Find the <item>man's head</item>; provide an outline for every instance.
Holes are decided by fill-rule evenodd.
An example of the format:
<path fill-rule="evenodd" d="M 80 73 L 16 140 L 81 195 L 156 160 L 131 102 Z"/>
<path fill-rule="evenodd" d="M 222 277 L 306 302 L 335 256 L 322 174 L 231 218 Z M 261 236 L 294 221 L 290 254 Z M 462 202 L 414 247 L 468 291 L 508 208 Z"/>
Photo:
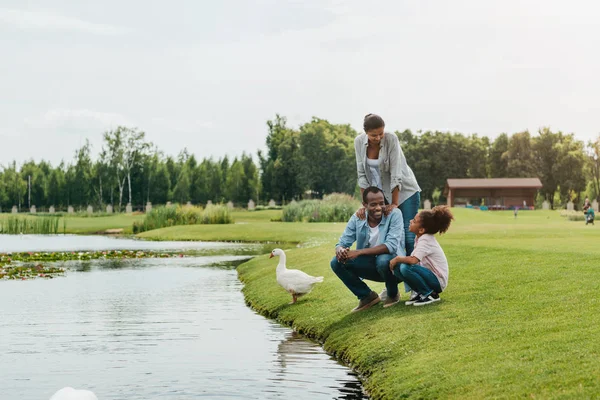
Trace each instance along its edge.
<path fill-rule="evenodd" d="M 385 205 L 385 198 L 382 190 L 377 187 L 372 186 L 367 188 L 363 191 L 363 206 L 367 209 L 367 214 L 370 219 L 379 220 L 382 218 Z"/>

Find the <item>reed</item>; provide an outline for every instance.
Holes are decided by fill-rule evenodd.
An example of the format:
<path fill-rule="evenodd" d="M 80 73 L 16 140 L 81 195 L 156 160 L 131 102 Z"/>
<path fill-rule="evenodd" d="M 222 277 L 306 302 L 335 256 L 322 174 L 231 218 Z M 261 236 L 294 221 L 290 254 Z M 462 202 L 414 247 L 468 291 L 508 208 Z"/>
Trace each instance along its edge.
<path fill-rule="evenodd" d="M 59 232 L 60 222 L 61 218 L 57 216 L 48 216 L 31 218 L 16 216 L 10 216 L 10 217 L 0 220 L 0 233 L 5 234 L 58 234 Z M 66 220 L 63 219 L 63 232 L 66 231 Z"/>

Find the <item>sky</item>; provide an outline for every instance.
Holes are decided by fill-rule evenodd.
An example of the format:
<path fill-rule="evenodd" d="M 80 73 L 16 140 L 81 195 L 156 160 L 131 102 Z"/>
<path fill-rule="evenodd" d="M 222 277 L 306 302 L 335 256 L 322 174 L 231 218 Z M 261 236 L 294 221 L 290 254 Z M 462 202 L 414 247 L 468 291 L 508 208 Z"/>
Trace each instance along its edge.
<path fill-rule="evenodd" d="M 441 130 L 494 137 L 503 132 L 514 133 L 527 129 L 534 133 L 543 126 L 569 133 L 586 142 L 600 134 L 600 3 L 592 1 L 518 0 L 487 1 L 475 0 L 370 0 L 223 0 L 219 1 L 89 0 L 0 0 L 0 165 L 28 160 L 69 161 L 87 138 L 97 154 L 102 147 L 102 133 L 119 125 L 143 129 L 149 140 L 167 155 L 176 155 L 185 147 L 199 158 L 233 156 L 265 149 L 266 121 L 280 114 L 295 128 L 317 116 L 335 123 L 349 123 L 360 132 L 365 113 L 378 113 L 385 119 L 387 130 Z"/>

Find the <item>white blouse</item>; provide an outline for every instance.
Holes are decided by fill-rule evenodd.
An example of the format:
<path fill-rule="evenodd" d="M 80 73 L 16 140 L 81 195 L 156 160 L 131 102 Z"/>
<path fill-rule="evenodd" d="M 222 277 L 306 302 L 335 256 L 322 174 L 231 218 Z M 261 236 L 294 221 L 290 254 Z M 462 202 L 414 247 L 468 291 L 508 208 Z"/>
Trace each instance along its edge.
<path fill-rule="evenodd" d="M 373 185 L 383 190 L 381 179 L 380 168 L 379 170 L 380 163 L 380 159 L 371 159 L 367 158 L 367 165 L 370 171 Z"/>

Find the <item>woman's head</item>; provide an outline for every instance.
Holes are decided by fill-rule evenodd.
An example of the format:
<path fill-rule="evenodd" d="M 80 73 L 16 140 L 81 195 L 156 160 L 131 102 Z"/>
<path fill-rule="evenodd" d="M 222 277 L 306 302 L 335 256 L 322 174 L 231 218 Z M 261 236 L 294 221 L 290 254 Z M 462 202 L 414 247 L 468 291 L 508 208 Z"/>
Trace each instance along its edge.
<path fill-rule="evenodd" d="M 377 143 L 379 143 L 383 137 L 384 134 L 385 124 L 384 120 L 378 115 L 374 114 L 367 114 L 364 119 L 363 127 L 370 141 Z"/>
<path fill-rule="evenodd" d="M 450 210 L 447 206 L 437 206 L 430 210 L 426 210 L 422 211 L 415 216 L 415 218 L 410 221 L 409 230 L 419 236 L 423 234 L 434 234 L 439 232 L 441 234 L 446 232 L 454 218 Z"/>

